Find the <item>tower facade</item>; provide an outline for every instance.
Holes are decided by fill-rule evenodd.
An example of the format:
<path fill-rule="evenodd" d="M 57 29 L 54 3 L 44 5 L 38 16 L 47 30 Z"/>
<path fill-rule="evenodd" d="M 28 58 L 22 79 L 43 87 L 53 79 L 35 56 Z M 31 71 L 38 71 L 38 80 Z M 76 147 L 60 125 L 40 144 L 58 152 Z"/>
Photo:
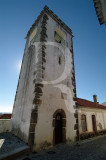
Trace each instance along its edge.
<path fill-rule="evenodd" d="M 73 46 L 72 39 L 73 37 L 71 29 L 67 26 L 46 6 L 40 14 L 37 19 L 28 32 L 26 38 L 26 44 L 22 64 L 15 98 L 13 110 L 12 125 L 12 132 L 23 140 L 30 145 L 33 150 L 37 150 L 49 147 L 62 142 L 65 143 L 78 140 L 78 119 L 76 99 L 76 95 L 75 74 L 74 67 Z"/>

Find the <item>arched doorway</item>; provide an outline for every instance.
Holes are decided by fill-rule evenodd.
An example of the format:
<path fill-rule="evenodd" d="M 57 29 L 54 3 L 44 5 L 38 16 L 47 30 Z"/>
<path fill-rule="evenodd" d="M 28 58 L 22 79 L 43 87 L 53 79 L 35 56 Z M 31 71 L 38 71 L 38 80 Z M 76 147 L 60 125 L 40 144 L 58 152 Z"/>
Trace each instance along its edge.
<path fill-rule="evenodd" d="M 53 135 L 53 145 L 61 143 L 65 143 L 66 141 L 66 117 L 65 112 L 61 109 L 57 110 L 53 115 L 53 128 L 54 126 Z"/>
<path fill-rule="evenodd" d="M 55 123 L 55 144 L 62 143 L 62 135 L 63 137 L 62 130 L 62 116 L 59 112 L 56 116 Z"/>

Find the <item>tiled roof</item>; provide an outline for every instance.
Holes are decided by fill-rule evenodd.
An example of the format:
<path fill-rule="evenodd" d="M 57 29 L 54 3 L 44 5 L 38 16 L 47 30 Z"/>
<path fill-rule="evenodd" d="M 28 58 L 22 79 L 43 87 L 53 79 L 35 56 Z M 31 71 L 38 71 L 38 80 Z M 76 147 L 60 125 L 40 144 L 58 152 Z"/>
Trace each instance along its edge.
<path fill-rule="evenodd" d="M 0 119 L 11 119 L 12 114 L 2 114 L 0 117 Z"/>
<path fill-rule="evenodd" d="M 81 106 L 93 108 L 106 109 L 106 106 L 99 104 L 96 105 L 95 103 L 84 99 L 78 98 L 77 97 L 77 102 L 79 106 Z"/>
<path fill-rule="evenodd" d="M 52 10 L 50 10 L 46 5 L 43 10 L 42 10 L 40 14 L 35 21 L 29 30 L 26 37 L 27 38 L 33 29 L 40 19 L 44 13 L 46 13 L 50 16 L 56 21 L 57 21 L 57 23 L 63 27 L 68 33 L 72 35 L 72 30 L 61 20 L 58 16 L 54 14 Z"/>

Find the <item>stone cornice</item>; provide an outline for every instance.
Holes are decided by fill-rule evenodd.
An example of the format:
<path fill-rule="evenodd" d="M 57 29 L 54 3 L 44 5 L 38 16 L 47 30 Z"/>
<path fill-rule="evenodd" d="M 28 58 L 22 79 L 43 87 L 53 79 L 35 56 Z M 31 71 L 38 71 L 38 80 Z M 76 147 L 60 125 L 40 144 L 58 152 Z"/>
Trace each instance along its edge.
<path fill-rule="evenodd" d="M 106 23 L 106 1 L 98 0 L 93 0 L 94 2 L 94 4 L 96 12 L 100 25 L 103 25 L 101 24 Z M 105 7 L 105 11 L 104 9 Z"/>

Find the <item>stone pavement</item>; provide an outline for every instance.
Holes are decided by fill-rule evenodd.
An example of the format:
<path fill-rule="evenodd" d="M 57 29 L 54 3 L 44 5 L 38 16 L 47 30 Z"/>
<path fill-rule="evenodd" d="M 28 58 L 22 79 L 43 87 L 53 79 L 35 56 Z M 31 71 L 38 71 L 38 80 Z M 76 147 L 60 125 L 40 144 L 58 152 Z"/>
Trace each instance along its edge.
<path fill-rule="evenodd" d="M 28 151 L 29 147 L 30 146 L 26 145 L 26 143 L 21 140 L 17 137 L 11 133 L 7 133 L 9 132 L 5 133 L 0 133 L 0 159 L 5 159 L 5 157 L 10 157 L 8 156 L 13 155 L 15 154 L 26 150 Z M 12 160 L 11 157 L 10 159 Z"/>
<path fill-rule="evenodd" d="M 106 160 L 106 134 L 105 136 L 101 136 L 91 139 L 83 141 L 76 143 L 74 143 L 63 145 L 64 144 L 58 145 L 50 149 L 37 153 L 28 155 L 30 156 L 25 156 L 16 160 Z"/>

